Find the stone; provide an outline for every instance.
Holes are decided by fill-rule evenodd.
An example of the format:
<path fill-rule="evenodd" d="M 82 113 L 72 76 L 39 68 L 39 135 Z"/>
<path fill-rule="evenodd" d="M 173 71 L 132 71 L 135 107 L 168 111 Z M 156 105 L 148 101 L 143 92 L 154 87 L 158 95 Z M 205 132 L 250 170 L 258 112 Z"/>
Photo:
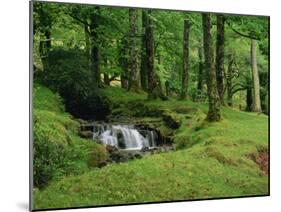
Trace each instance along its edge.
<path fill-rule="evenodd" d="M 86 131 L 80 131 L 79 134 L 80 137 L 88 139 L 92 139 L 93 137 L 93 132 L 88 130 Z"/>
<path fill-rule="evenodd" d="M 168 111 L 164 113 L 163 114 L 163 120 L 167 126 L 168 126 L 173 129 L 178 129 L 180 126 L 182 122 L 181 117 L 178 115 L 174 113 Z"/>

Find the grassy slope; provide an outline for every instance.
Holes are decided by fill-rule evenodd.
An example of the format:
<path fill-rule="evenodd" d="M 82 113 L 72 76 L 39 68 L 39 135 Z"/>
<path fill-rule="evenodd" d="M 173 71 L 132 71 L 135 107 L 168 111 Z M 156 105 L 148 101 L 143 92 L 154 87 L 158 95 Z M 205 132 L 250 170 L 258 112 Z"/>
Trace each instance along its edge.
<path fill-rule="evenodd" d="M 223 108 L 223 122 L 208 124 L 201 120 L 208 106 L 187 101 L 177 101 L 173 100 L 164 102 L 160 101 L 152 102 L 145 101 L 145 94 L 130 94 L 116 88 L 106 89 L 106 93 L 116 105 L 124 105 L 128 101 L 142 100 L 146 105 L 173 110 L 177 108 L 186 106 L 197 109 L 192 118 L 185 118 L 184 114 L 180 114 L 183 118 L 183 122 L 180 128 L 176 131 L 175 140 L 179 142 L 186 138 L 187 142 L 192 142 L 193 147 L 175 151 L 147 156 L 140 160 L 136 160 L 121 164 L 112 164 L 100 169 L 93 170 L 78 176 L 66 177 L 59 181 L 54 182 L 44 190 L 35 192 L 35 208 L 70 207 L 93 205 L 102 205 L 141 202 L 162 201 L 219 197 L 253 195 L 263 195 L 268 193 L 268 177 L 263 175 L 257 164 L 247 157 L 248 153 L 256 152 L 260 146 L 267 146 L 268 141 L 267 116 L 237 111 L 227 108 Z"/>
<path fill-rule="evenodd" d="M 33 104 L 34 108 L 33 112 L 34 130 L 34 181 L 44 178 L 46 178 L 46 173 L 50 178 L 50 180 L 59 180 L 62 176 L 80 174 L 88 171 L 91 169 L 88 164 L 89 160 L 95 160 L 98 158 L 93 158 L 91 154 L 99 151 L 104 148 L 102 146 L 87 139 L 83 139 L 78 136 L 78 129 L 80 125 L 76 120 L 74 120 L 70 114 L 65 112 L 62 102 L 59 96 L 47 88 L 35 83 L 33 93 Z M 38 149 L 37 147 L 43 147 Z"/>

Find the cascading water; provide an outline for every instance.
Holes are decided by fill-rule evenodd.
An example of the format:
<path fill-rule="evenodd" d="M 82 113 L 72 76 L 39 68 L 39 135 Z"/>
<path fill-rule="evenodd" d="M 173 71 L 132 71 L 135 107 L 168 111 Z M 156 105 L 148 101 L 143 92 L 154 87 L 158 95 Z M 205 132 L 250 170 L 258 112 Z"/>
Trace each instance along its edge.
<path fill-rule="evenodd" d="M 104 145 L 108 145 L 115 146 L 121 149 L 132 150 L 139 150 L 143 148 L 148 147 L 147 148 L 156 146 L 155 141 L 155 132 L 150 130 L 138 130 L 133 127 L 135 126 L 125 125 L 99 125 L 93 127 L 93 138 L 96 139 L 100 140 Z"/>

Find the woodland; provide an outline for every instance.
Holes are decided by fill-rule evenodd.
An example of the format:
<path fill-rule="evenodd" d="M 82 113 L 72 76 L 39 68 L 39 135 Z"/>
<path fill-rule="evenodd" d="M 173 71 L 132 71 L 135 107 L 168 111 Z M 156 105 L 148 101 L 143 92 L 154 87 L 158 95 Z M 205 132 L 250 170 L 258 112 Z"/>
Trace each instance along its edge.
<path fill-rule="evenodd" d="M 269 17 L 259 16 L 179 11 L 155 9 L 40 2 L 33 2 L 32 9 L 33 31 L 33 170 L 33 209 L 110 205 L 247 196 L 262 196 L 268 194 L 269 67 Z"/>

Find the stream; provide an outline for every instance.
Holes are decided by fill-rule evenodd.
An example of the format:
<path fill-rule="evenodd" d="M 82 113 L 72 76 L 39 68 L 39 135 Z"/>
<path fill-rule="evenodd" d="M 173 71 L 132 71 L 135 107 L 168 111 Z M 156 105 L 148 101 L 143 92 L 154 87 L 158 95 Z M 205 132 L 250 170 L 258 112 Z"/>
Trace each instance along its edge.
<path fill-rule="evenodd" d="M 146 154 L 152 154 L 169 151 L 173 149 L 172 143 L 165 138 L 156 130 L 147 126 L 143 125 L 137 125 L 109 123 L 101 122 L 103 123 L 90 123 L 81 125 L 81 131 L 88 132 L 92 139 L 97 142 L 104 145 L 106 149 L 109 154 L 111 162 L 125 162 L 129 160 L 142 158 L 141 157 Z"/>

